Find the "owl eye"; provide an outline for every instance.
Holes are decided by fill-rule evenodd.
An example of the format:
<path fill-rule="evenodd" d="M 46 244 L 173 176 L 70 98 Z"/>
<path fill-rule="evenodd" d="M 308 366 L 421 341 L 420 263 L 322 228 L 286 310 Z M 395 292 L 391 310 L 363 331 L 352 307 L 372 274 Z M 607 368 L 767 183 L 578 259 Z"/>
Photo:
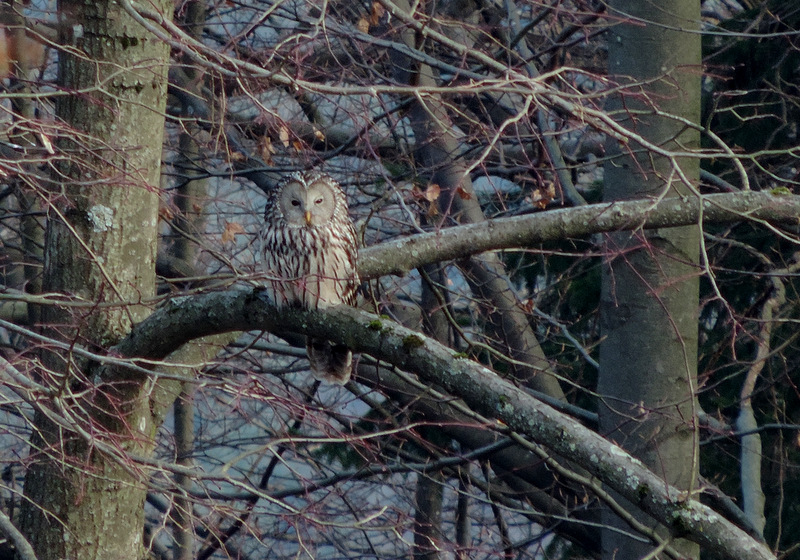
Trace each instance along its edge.
<path fill-rule="evenodd" d="M 317 204 L 321 204 L 323 201 L 323 197 L 319 197 L 314 201 L 316 205 Z"/>
<path fill-rule="evenodd" d="M 296 199 L 292 199 L 291 201 L 291 205 L 295 207 L 301 206 L 300 205 L 300 201 Z"/>

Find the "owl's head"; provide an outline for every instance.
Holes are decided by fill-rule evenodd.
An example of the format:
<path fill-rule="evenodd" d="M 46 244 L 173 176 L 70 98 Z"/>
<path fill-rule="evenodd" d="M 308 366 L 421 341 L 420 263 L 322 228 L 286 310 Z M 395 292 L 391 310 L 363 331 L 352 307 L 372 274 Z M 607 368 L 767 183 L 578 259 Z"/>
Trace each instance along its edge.
<path fill-rule="evenodd" d="M 337 183 L 330 176 L 314 172 L 299 172 L 291 175 L 282 180 L 276 187 L 276 198 L 274 202 L 281 216 L 290 227 L 319 227 L 324 226 L 332 220 L 336 212 L 346 211 L 347 205 L 344 195 Z"/>

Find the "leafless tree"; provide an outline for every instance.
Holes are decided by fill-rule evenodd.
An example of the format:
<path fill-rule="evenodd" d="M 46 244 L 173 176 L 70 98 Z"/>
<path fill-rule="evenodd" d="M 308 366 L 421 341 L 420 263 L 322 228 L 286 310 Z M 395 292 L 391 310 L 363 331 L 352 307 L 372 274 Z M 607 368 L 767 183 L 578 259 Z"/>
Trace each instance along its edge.
<path fill-rule="evenodd" d="M 0 293 L 3 465 L 0 532 L 8 539 L 0 552 L 29 560 L 116 558 L 550 558 L 790 558 L 794 553 L 796 475 L 798 266 L 797 123 L 800 9 L 787 4 L 671 0 L 658 6 L 625 0 L 373 2 L 65 0 L 3 3 L 0 66 L 4 79 L 0 166 L 3 289 Z M 265 295 L 257 241 L 267 193 L 286 172 L 315 166 L 333 174 L 346 189 L 361 241 L 359 308 L 311 312 L 276 309 Z M 302 341 L 305 334 L 346 344 L 359 354 L 353 381 L 344 387 L 321 385 L 310 377 Z"/>

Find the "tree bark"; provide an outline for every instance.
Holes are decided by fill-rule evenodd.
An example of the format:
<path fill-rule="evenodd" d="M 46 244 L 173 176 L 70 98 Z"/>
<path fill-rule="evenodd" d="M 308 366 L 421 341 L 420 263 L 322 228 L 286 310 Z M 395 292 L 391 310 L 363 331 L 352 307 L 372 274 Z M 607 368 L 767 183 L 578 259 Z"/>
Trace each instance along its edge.
<path fill-rule="evenodd" d="M 761 223 L 780 224 L 796 228 L 800 220 L 800 195 L 777 195 L 766 192 L 747 191 L 743 192 L 682 197 L 665 200 L 632 200 L 602 203 L 480 222 L 402 238 L 362 249 L 359 254 L 359 273 L 364 280 L 388 274 L 403 275 L 415 267 L 451 259 L 458 259 L 488 251 L 501 249 L 522 248 L 545 242 L 633 228 L 658 229 L 702 223 L 728 223 L 750 220 Z"/>
<path fill-rule="evenodd" d="M 444 533 L 442 527 L 443 477 L 440 471 L 428 474 L 420 473 L 416 481 L 416 492 L 413 557 L 416 560 L 438 560 L 442 559 L 441 546 Z M 439 287 L 444 285 L 445 274 L 442 268 L 436 265 L 427 265 L 419 270 L 423 278 L 422 287 L 422 298 L 421 302 L 423 331 L 432 338 L 445 345 L 452 345 L 450 333 L 451 329 L 439 298 L 444 298 Z"/>
<path fill-rule="evenodd" d="M 442 527 L 443 488 L 443 477 L 440 471 L 428 474 L 419 474 L 416 484 L 416 505 L 414 529 L 414 549 L 412 557 L 416 560 L 439 560 L 443 557 L 441 547 L 443 538 Z"/>
<path fill-rule="evenodd" d="M 56 112 L 68 131 L 58 147 L 64 158 L 54 179 L 63 185 L 60 200 L 51 206 L 45 245 L 44 289 L 94 302 L 98 307 L 70 312 L 50 307 L 45 310 L 44 323 L 53 326 L 47 334 L 80 347 L 104 348 L 117 342 L 150 311 L 141 303 L 154 295 L 159 181 L 167 80 L 168 46 L 151 36 L 113 1 L 62 0 L 58 7 L 72 27 L 65 27 L 62 43 L 69 47 L 59 54 L 59 83 L 75 95 L 58 97 Z M 58 559 L 145 558 L 142 537 L 146 478 L 134 466 L 117 461 L 97 448 L 94 438 L 130 453 L 148 455 L 152 450 L 155 429 L 144 384 L 118 378 L 101 385 L 92 364 L 50 351 L 43 352 L 42 383 L 62 388 L 63 412 L 73 416 L 75 431 L 70 432 L 51 422 L 43 408 L 37 412 L 31 452 L 32 463 L 26 478 L 22 526 L 40 560 Z M 172 4 L 165 0 L 150 3 L 165 14 L 171 14 Z"/>
<path fill-rule="evenodd" d="M 208 179 L 198 177 L 201 157 L 201 149 L 194 136 L 202 130 L 196 122 L 186 122 L 184 131 L 180 134 L 177 167 L 181 174 L 174 201 L 177 212 L 172 228 L 174 243 L 169 249 L 183 270 L 196 270 L 198 253 L 200 248 L 196 240 L 205 225 L 204 213 L 208 197 Z M 173 560 L 192 560 L 195 556 L 195 538 L 193 505 L 188 495 L 193 483 L 185 473 L 174 473 L 175 486 L 179 489 L 174 498 L 172 512 L 174 549 Z M 176 445 L 176 463 L 187 468 L 193 467 L 194 437 L 194 397 L 195 387 L 187 382 L 174 404 L 175 439 Z M 190 36 L 197 40 L 201 39 L 205 24 L 207 6 L 204 0 L 191 0 L 185 4 L 182 25 Z M 184 71 L 192 87 L 192 93 L 199 96 L 202 91 L 202 76 L 197 68 L 188 64 Z M 184 107 L 185 114 L 190 114 L 188 107 Z"/>
<path fill-rule="evenodd" d="M 495 338 L 500 341 L 504 353 L 513 359 L 507 364 L 512 375 L 536 390 L 563 400 L 564 394 L 557 378 L 534 333 L 527 316 L 510 285 L 503 263 L 496 254 L 489 253 L 457 263 L 474 293 L 486 303 L 487 322 Z M 485 217 L 472 187 L 472 183 L 462 158 L 458 135 L 448 113 L 446 103 L 438 96 L 417 97 L 409 109 L 409 118 L 418 145 L 416 151 L 418 160 L 430 174 L 430 183 L 438 185 L 442 191 L 437 203 L 447 225 L 486 222 Z M 395 53 L 392 58 L 395 65 L 394 74 L 399 83 L 408 83 L 423 87 L 437 85 L 434 69 L 425 64 L 417 64 L 409 58 Z M 414 32 L 407 27 L 397 32 L 404 45 L 414 46 Z M 398 0 L 395 5 L 407 13 L 411 13 L 410 4 L 407 0 Z"/>
<path fill-rule="evenodd" d="M 692 493 L 698 474 L 698 443 L 695 429 L 699 288 L 699 227 L 693 225 L 640 232 L 615 233 L 608 235 L 600 310 L 603 333 L 599 362 L 600 430 L 676 488 Z M 610 73 L 623 83 L 628 80 L 645 84 L 633 86 L 637 95 L 613 95 L 607 108 L 617 121 L 657 145 L 680 152 L 699 148 L 699 133 L 674 119 L 655 114 L 655 104 L 661 112 L 699 123 L 700 67 L 699 5 L 691 0 L 671 0 L 656 7 L 631 0 L 612 0 L 608 11 L 623 20 L 610 29 L 609 52 Z M 699 173 L 699 159 L 659 157 L 633 142 L 624 146 L 612 139 L 607 144 L 608 161 L 605 167 L 605 200 L 683 196 L 696 189 Z M 631 526 L 608 509 L 604 515 L 603 557 L 610 560 L 638 559 L 653 553 L 654 543 L 629 537 Z M 688 559 L 699 555 L 697 546 L 684 540 L 671 543 Z M 643 522 L 638 508 L 623 501 L 632 517 Z M 645 523 L 655 528 L 657 523 L 651 520 Z"/>
<path fill-rule="evenodd" d="M 669 526 L 673 536 L 682 536 L 701 544 L 707 551 L 736 560 L 767 560 L 775 557 L 767 548 L 715 512 L 666 482 L 620 448 L 598 434 L 540 401 L 471 360 L 419 333 L 377 316 L 347 307 L 332 308 L 323 313 L 288 309 L 277 312 L 257 290 L 218 292 L 189 297 L 160 308 L 135 328 L 115 349 L 118 355 L 159 360 L 189 341 L 212 334 L 244 330 L 265 330 L 271 332 L 292 332 L 328 339 L 415 373 L 427 384 L 439 385 L 449 394 L 462 399 L 472 409 L 488 418 L 499 420 L 496 426 L 517 432 L 561 456 L 566 456 L 654 518 Z"/>

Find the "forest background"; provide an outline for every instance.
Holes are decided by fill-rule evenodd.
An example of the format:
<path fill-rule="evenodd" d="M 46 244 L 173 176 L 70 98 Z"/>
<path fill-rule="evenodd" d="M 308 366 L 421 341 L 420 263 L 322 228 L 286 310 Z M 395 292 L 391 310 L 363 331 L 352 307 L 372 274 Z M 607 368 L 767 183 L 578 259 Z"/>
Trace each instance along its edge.
<path fill-rule="evenodd" d="M 0 154 L 0 296 L 2 472 L 0 518 L 4 557 L 25 559 L 388 558 L 799 558 L 798 286 L 800 215 L 798 148 L 800 7 L 789 1 L 481 0 L 339 2 L 184 0 L 65 0 L 55 3 L 3 1 L 0 70 L 4 76 Z M 258 244 L 266 195 L 287 172 L 320 167 L 345 188 L 362 244 L 360 308 L 324 312 L 277 311 L 262 295 Z M 301 341 L 306 333 L 347 344 L 360 354 L 353 382 L 342 388 L 312 382 Z"/>

